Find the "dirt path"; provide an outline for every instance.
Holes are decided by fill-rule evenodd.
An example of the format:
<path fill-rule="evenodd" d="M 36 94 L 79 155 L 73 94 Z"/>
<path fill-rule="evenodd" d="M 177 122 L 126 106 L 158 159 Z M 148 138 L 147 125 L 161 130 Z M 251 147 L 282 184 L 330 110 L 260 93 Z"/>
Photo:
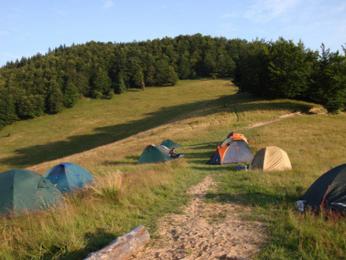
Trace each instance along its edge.
<path fill-rule="evenodd" d="M 191 203 L 185 207 L 182 214 L 173 214 L 165 216 L 159 221 L 157 235 L 149 245 L 130 259 L 184 259 L 188 260 L 197 259 L 247 259 L 257 252 L 265 239 L 265 225 L 259 222 L 249 221 L 242 219 L 240 215 L 251 211 L 249 208 L 228 203 L 223 204 L 219 203 L 206 202 L 204 198 L 208 190 L 215 188 L 215 184 L 209 175 L 203 181 L 189 189 L 188 193 L 192 198 Z"/>
<path fill-rule="evenodd" d="M 245 128 L 246 129 L 250 129 L 259 127 L 271 124 L 282 120 L 286 118 L 289 118 L 294 116 L 301 115 L 301 112 L 293 112 L 295 113 L 290 113 L 282 115 L 275 119 L 267 121 L 263 121 L 257 122 Z"/>

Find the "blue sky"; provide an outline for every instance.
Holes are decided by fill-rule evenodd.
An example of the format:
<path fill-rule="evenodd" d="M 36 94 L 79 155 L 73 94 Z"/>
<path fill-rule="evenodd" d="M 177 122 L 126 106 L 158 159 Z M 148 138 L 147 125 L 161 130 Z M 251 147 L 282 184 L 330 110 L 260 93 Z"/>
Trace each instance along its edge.
<path fill-rule="evenodd" d="M 7 61 L 26 56 L 31 56 L 38 52 L 45 53 L 49 47 L 54 48 L 61 44 L 83 43 L 90 40 L 101 41 L 123 41 L 143 40 L 166 36 L 175 36 L 181 34 L 190 34 L 199 33 L 216 36 L 224 36 L 228 38 L 241 38 L 248 39 L 263 38 L 267 40 L 276 39 L 280 36 L 297 41 L 301 38 L 308 48 L 318 49 L 322 41 L 333 50 L 340 49 L 341 45 L 346 43 L 346 0 L 340 0 L 229 0 L 82 0 L 0 0 L 0 66 Z"/>

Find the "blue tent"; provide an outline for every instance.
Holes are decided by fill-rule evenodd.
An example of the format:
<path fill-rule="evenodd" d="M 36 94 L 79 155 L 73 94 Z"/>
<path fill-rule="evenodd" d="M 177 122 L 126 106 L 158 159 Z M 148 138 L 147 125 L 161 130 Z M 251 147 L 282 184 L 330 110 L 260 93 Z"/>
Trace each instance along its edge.
<path fill-rule="evenodd" d="M 87 170 L 83 168 L 78 165 L 71 163 L 62 163 L 55 166 L 46 173 L 45 177 L 50 181 L 62 192 L 69 192 L 75 189 L 82 188 L 88 183 L 92 182 L 93 178 L 91 174 Z"/>

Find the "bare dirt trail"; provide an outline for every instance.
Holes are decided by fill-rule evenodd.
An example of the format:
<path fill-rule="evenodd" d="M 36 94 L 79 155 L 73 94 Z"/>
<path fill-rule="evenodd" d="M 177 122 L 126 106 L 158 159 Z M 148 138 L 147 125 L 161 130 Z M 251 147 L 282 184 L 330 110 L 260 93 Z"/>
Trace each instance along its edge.
<path fill-rule="evenodd" d="M 295 117 L 293 116 L 301 115 L 301 112 L 293 112 L 295 113 L 290 113 L 282 115 L 275 119 L 267 121 L 263 121 L 257 122 L 245 128 L 246 129 L 251 129 L 267 125 L 277 122 L 278 122 L 286 118 Z"/>
<path fill-rule="evenodd" d="M 204 180 L 195 186 L 191 187 L 188 192 L 192 199 L 189 205 L 186 206 L 181 214 L 173 214 L 165 216 L 159 221 L 158 226 L 157 237 L 146 247 L 130 259 L 184 259 L 188 260 L 197 259 L 248 259 L 256 253 L 265 240 L 265 227 L 263 223 L 252 221 L 248 221 L 241 218 L 241 214 L 250 213 L 250 208 L 228 203 L 222 203 L 206 202 L 204 198 L 207 192 L 216 187 L 212 177 L 207 176 Z"/>
<path fill-rule="evenodd" d="M 181 214 L 173 214 L 165 216 L 159 221 L 158 226 L 157 237 L 147 247 L 130 258 L 147 260 L 154 259 L 166 260 L 170 259 L 174 260 L 179 259 L 191 260 L 198 259 L 221 259 L 226 260 L 249 259 L 260 250 L 261 245 L 266 241 L 266 231 L 264 223 L 253 221 L 244 220 L 240 215 L 251 212 L 251 208 L 230 203 L 224 203 L 206 202 L 204 198 L 208 191 L 213 190 L 216 185 L 211 176 L 207 176 L 203 181 L 189 189 L 188 193 L 192 199 L 189 205 L 186 206 Z M 297 112 L 282 115 L 278 118 L 268 121 L 263 121 L 255 123 L 244 129 L 251 129 L 271 124 L 295 116 L 302 114 Z"/>

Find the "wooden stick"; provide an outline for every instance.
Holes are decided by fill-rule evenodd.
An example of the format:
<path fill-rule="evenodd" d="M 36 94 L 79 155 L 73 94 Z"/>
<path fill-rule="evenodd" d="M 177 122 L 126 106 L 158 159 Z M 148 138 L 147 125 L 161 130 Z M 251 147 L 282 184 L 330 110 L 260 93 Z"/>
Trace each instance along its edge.
<path fill-rule="evenodd" d="M 115 260 L 125 260 L 141 248 L 145 246 L 149 242 L 150 238 L 150 234 L 144 226 L 140 225 L 128 233 L 124 235 L 119 237 L 112 242 L 108 245 L 100 250 L 92 253 L 88 255 L 88 257 L 84 260 L 114 259 Z"/>

